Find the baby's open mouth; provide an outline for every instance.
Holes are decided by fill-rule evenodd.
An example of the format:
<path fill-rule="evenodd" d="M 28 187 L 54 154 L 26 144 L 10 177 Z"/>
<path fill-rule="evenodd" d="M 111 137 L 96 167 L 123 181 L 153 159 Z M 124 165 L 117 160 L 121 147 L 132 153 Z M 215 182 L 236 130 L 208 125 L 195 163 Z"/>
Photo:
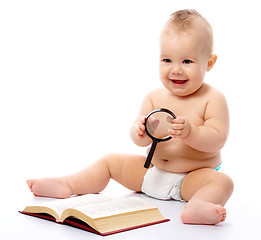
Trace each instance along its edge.
<path fill-rule="evenodd" d="M 183 80 L 171 79 L 172 82 L 176 84 L 183 84 L 187 82 L 188 80 L 187 79 Z"/>

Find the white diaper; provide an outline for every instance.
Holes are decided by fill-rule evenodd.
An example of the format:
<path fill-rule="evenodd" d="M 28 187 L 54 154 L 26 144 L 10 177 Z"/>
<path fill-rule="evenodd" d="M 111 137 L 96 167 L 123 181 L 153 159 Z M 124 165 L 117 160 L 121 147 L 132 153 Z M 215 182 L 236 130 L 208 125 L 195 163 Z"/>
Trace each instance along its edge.
<path fill-rule="evenodd" d="M 142 186 L 141 191 L 147 195 L 158 199 L 165 200 L 173 199 L 176 200 L 183 201 L 180 194 L 180 189 L 182 182 L 184 178 L 187 174 L 182 173 L 174 173 L 168 172 L 161 170 L 154 166 L 153 167 L 149 169 L 144 177 L 143 185 Z"/>

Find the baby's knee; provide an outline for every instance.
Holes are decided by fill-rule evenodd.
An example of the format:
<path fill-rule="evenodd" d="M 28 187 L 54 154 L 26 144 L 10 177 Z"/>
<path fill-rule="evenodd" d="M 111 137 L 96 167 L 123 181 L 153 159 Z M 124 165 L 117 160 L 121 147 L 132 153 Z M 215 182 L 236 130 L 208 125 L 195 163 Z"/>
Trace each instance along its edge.
<path fill-rule="evenodd" d="M 234 183 L 232 179 L 227 175 L 223 173 L 217 172 L 217 176 L 215 177 L 214 181 L 220 185 L 225 192 L 229 195 L 231 195 L 233 191 L 234 187 Z"/>
<path fill-rule="evenodd" d="M 117 153 L 111 153 L 106 155 L 100 160 L 104 166 L 105 164 L 109 171 L 110 171 L 116 168 L 117 169 L 118 167 L 119 169 L 122 164 L 122 160 L 123 158 L 121 154 Z"/>
<path fill-rule="evenodd" d="M 223 178 L 224 184 L 226 187 L 231 193 L 232 194 L 234 187 L 234 183 L 232 179 L 232 178 L 227 175 L 223 173 L 223 176 L 224 180 Z"/>
<path fill-rule="evenodd" d="M 218 187 L 222 188 L 226 193 L 231 195 L 233 191 L 234 187 L 234 184 L 232 179 L 226 174 L 213 169 L 202 169 L 200 173 L 205 173 L 205 177 L 203 181 L 202 179 L 202 185 L 207 185 L 209 184 Z"/>

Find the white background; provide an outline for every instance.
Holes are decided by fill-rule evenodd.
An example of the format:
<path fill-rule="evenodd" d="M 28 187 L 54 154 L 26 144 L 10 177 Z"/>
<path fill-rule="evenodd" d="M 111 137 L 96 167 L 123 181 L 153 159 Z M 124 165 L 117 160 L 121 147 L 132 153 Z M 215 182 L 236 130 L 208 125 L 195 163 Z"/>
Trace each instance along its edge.
<path fill-rule="evenodd" d="M 147 92 L 161 85 L 158 75 L 158 41 L 161 28 L 171 13 L 182 8 L 195 8 L 210 22 L 214 31 L 215 46 L 214 51 L 218 57 L 218 61 L 212 70 L 206 74 L 206 82 L 221 90 L 226 96 L 230 108 L 231 120 L 230 137 L 223 151 L 223 171 L 229 174 L 235 181 L 235 192 L 233 197 L 245 202 L 258 196 L 260 178 L 260 105 L 261 100 L 260 87 L 260 55 L 261 51 L 260 12 L 258 1 L 227 1 L 223 4 L 219 1 L 187 1 L 163 0 L 159 1 L 143 0 L 122 1 L 118 0 L 84 1 L 55 0 L 35 1 L 0 1 L 0 150 L 1 172 L 0 177 L 1 195 L 5 196 L 6 202 L 17 202 L 20 197 L 30 193 L 26 186 L 26 179 L 35 177 L 56 176 L 68 174 L 87 166 L 109 152 L 145 153 L 145 150 L 134 145 L 129 136 L 129 129 L 138 112 L 142 99 Z"/>

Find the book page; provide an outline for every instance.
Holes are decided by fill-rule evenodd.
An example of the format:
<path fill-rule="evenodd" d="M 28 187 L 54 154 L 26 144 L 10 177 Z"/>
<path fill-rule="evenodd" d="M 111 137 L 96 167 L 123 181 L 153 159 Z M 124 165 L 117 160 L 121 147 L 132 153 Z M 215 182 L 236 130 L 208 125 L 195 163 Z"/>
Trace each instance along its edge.
<path fill-rule="evenodd" d="M 136 197 L 132 197 L 128 198 L 123 198 L 105 202 L 101 203 L 94 204 L 87 206 L 80 206 L 76 208 L 77 210 L 94 219 L 114 215 L 130 212 L 156 208 L 154 205 L 140 198 Z"/>
<path fill-rule="evenodd" d="M 113 200 L 115 198 L 110 196 L 101 194 L 86 194 L 88 195 L 76 196 L 78 197 L 73 197 L 66 199 L 62 199 L 54 201 L 48 202 L 44 204 L 43 205 L 52 209 L 57 212 L 57 213 L 60 217 L 62 213 L 65 209 L 72 208 L 81 208 L 81 207 L 90 205 L 97 204 Z"/>

